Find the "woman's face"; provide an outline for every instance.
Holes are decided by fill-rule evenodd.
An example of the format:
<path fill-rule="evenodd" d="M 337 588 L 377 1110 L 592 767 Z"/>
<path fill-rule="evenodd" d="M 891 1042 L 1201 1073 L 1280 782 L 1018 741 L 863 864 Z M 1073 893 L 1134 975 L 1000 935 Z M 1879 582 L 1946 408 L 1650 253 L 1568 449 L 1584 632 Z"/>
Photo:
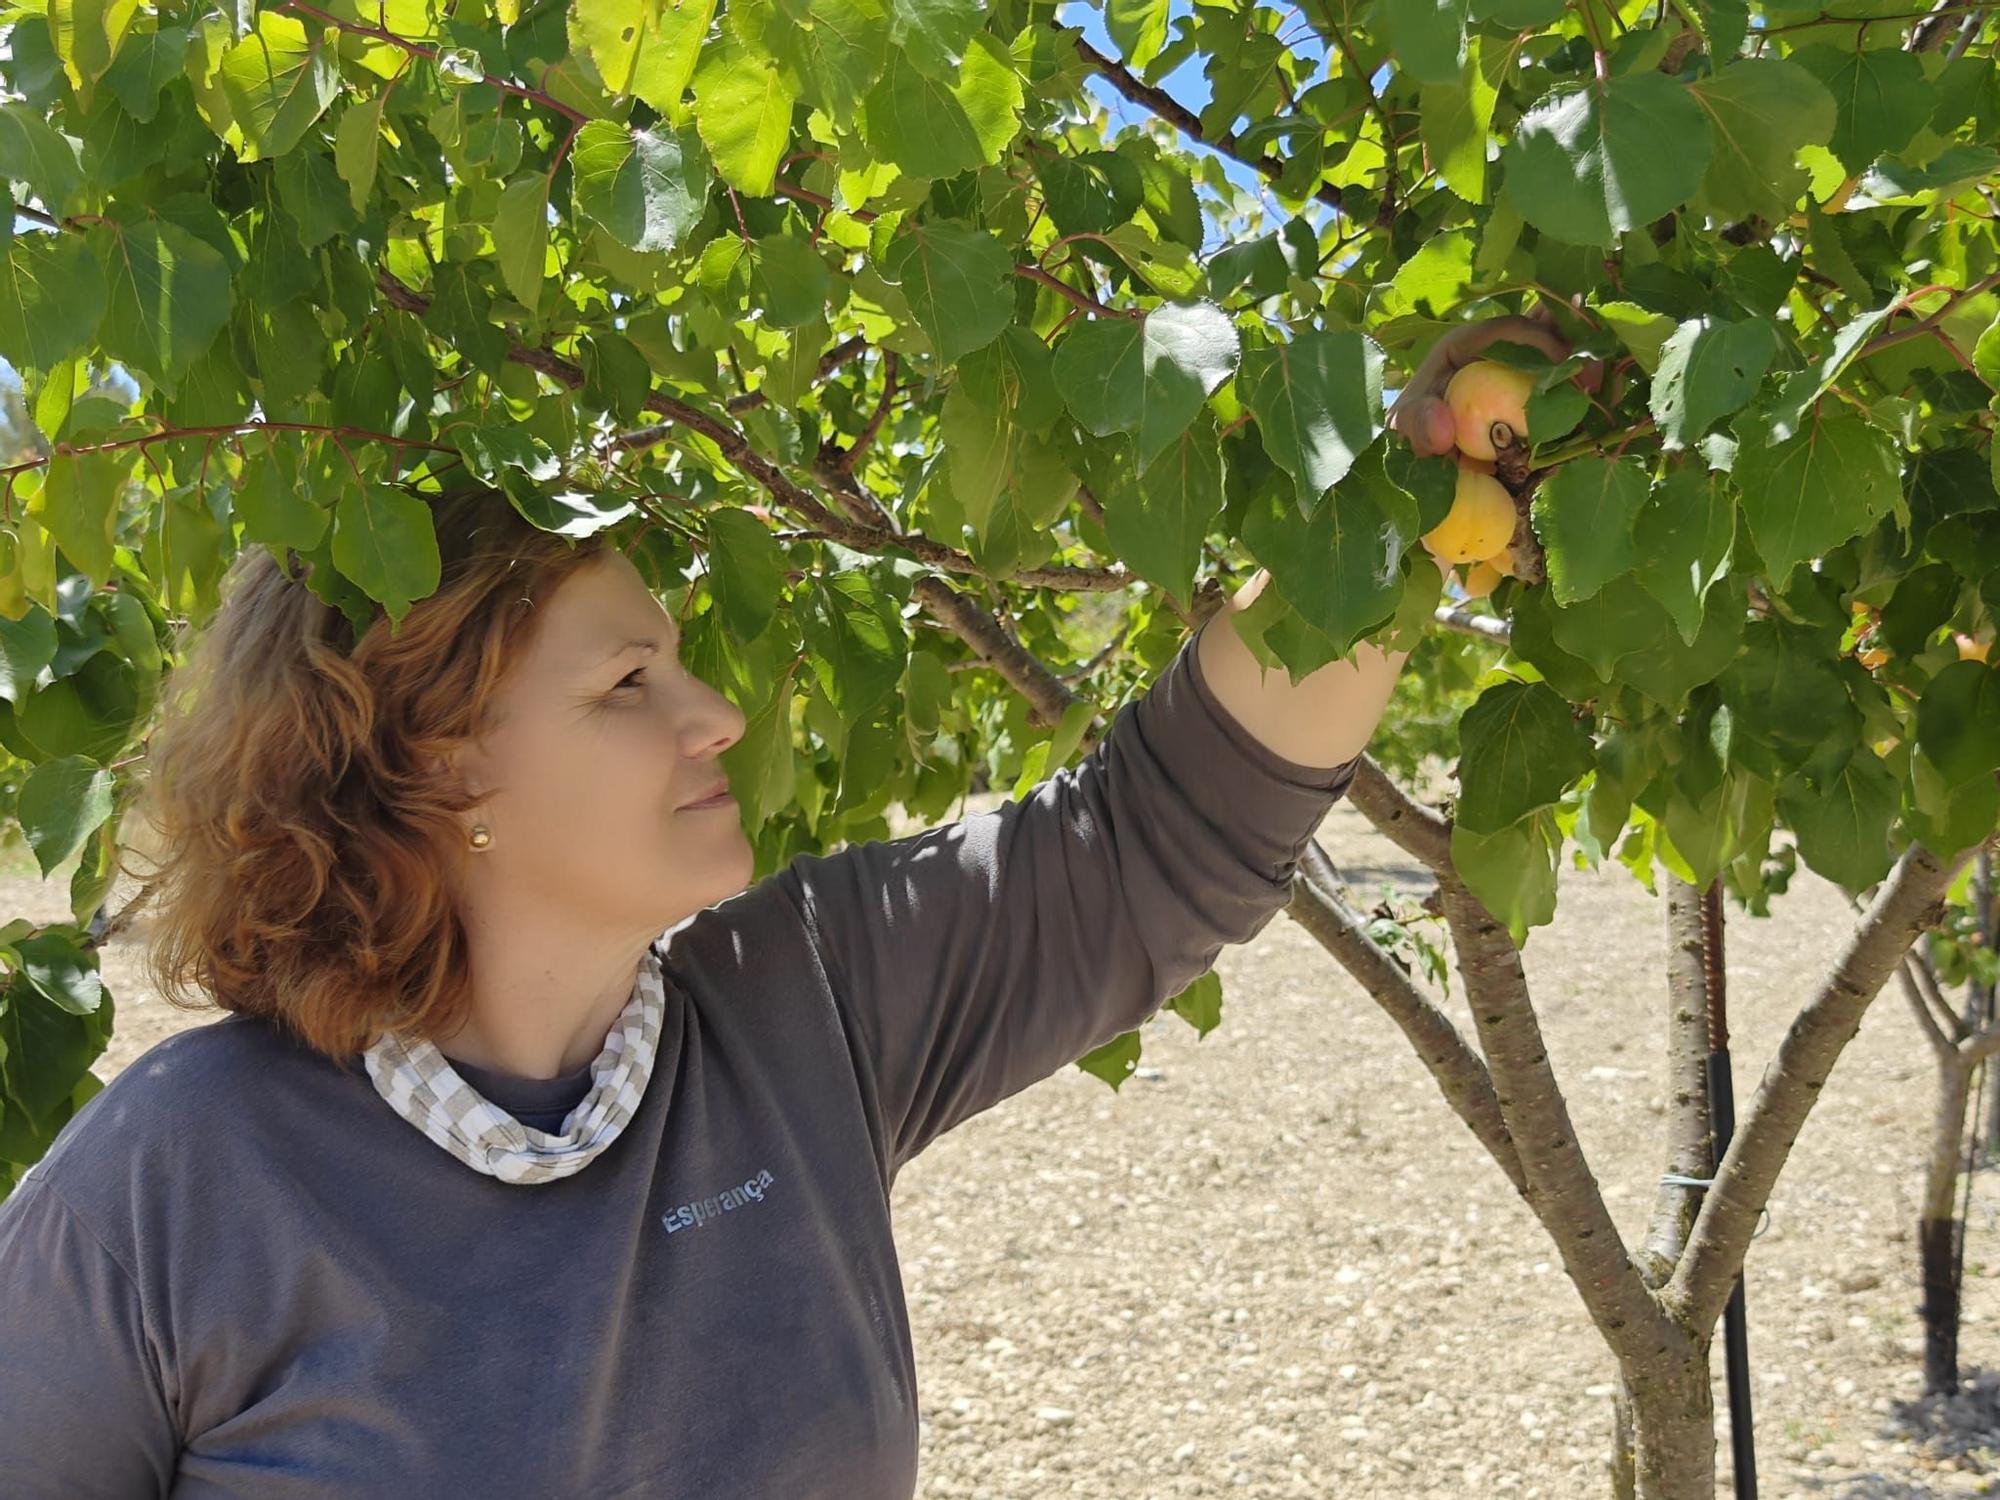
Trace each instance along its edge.
<path fill-rule="evenodd" d="M 616 939 L 650 940 L 682 918 L 746 888 L 754 860 L 735 802 L 690 809 L 725 779 L 717 756 L 743 735 L 745 717 L 727 698 L 683 670 L 678 626 L 626 556 L 613 549 L 593 559 L 535 607 L 542 615 L 531 645 L 499 691 L 495 726 L 478 746 L 457 757 L 461 771 L 484 801 L 462 818 L 492 831 L 488 849 L 467 851 L 468 917 L 505 922 L 511 913 L 575 913 L 577 927 Z"/>

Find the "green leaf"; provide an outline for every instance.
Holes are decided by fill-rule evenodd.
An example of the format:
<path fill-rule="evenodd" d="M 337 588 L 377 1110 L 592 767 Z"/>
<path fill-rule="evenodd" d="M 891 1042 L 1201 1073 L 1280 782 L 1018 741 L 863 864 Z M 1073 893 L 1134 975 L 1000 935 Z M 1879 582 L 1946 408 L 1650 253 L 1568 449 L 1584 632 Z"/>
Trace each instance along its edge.
<path fill-rule="evenodd" d="M 102 585 L 110 578 L 113 565 L 114 533 L 120 491 L 132 468 L 131 450 L 52 455 L 48 463 L 41 501 L 45 508 L 41 519 L 72 564 L 95 584 Z"/>
<path fill-rule="evenodd" d="M 16 814 L 34 852 L 44 880 L 83 845 L 84 841 L 109 817 L 113 809 L 114 772 L 77 756 L 65 756 L 34 767 L 20 787 Z"/>
<path fill-rule="evenodd" d="M 714 0 L 575 0 L 567 18 L 571 50 L 587 53 L 613 95 L 632 94 L 669 119 L 679 117 L 684 92 L 694 74 L 702 46 L 714 14 Z"/>
<path fill-rule="evenodd" d="M 1747 36 L 1749 18 L 1747 0 L 1690 0 L 1684 11 L 1698 30 L 1710 58 L 1719 66 L 1738 55 Z"/>
<path fill-rule="evenodd" d="M 85 179 L 79 141 L 54 129 L 27 105 L 17 101 L 0 104 L 0 179 L 25 183 L 51 215 L 62 216 L 73 211 Z"/>
<path fill-rule="evenodd" d="M 764 51 L 792 70 L 805 100 L 836 120 L 851 121 L 858 116 L 866 94 L 880 76 L 889 55 L 889 19 L 880 0 L 813 0 L 803 19 L 764 0 L 730 0 L 729 21 L 752 49 Z"/>
<path fill-rule="evenodd" d="M 784 556 L 767 523 L 740 507 L 722 506 L 707 512 L 709 583 L 725 626 L 735 638 L 746 645 L 762 635 L 776 612 L 783 593 Z"/>
<path fill-rule="evenodd" d="M 1242 534 L 1255 556 L 1270 572 L 1273 586 L 1300 617 L 1324 638 L 1328 659 L 1347 654 L 1354 643 L 1391 619 L 1405 590 L 1399 564 L 1413 539 L 1405 507 L 1379 485 L 1358 481 L 1340 486 L 1306 518 L 1287 502 L 1283 483 L 1266 483 L 1251 499 L 1243 517 Z M 1436 568 L 1426 559 L 1418 564 L 1437 578 Z"/>
<path fill-rule="evenodd" d="M 38 603 L 30 602 L 21 618 L 15 620 L 0 614 L 0 698 L 17 705 L 33 690 L 37 678 L 55 659 L 57 644 L 54 617 Z"/>
<path fill-rule="evenodd" d="M 259 455 L 247 461 L 232 496 L 232 511 L 242 519 L 245 542 L 263 542 L 278 556 L 288 546 L 309 553 L 321 544 L 331 519 L 329 513 L 304 493 L 289 464 L 271 455 Z"/>
<path fill-rule="evenodd" d="M 1859 50 L 1847 45 L 1814 44 L 1792 52 L 1791 61 L 1818 79 L 1832 97 L 1837 114 L 1828 147 L 1850 173 L 1860 173 L 1882 153 L 1902 151 L 1929 119 L 1936 102 L 1926 84 L 1922 63 L 1915 54 L 1896 48 Z"/>
<path fill-rule="evenodd" d="M 1127 480 L 1102 497 L 1106 534 L 1121 558 L 1142 576 L 1168 592 L 1183 605 L 1191 604 L 1203 540 L 1222 505 L 1222 462 L 1213 417 L 1205 417 L 1176 435 L 1136 480 Z"/>
<path fill-rule="evenodd" d="M 1981 379 L 1994 386 L 2000 386 L 2000 316 L 1996 316 L 1994 320 L 1980 336 L 1976 343 L 1973 355 L 1975 368 Z"/>
<path fill-rule="evenodd" d="M 235 123 L 250 149 L 244 160 L 281 156 L 295 147 L 332 100 L 340 85 L 336 66 L 321 31 L 309 36 L 303 23 L 288 12 L 268 8 L 258 12 L 256 28 L 224 53 L 219 78 Z"/>
<path fill-rule="evenodd" d="M 87 105 L 93 100 L 93 83 L 104 75 L 119 49 L 138 10 L 137 0 L 47 0 L 47 19 L 55 49 L 81 101 Z"/>
<path fill-rule="evenodd" d="M 844 724 L 856 725 L 894 691 L 907 661 L 908 638 L 894 599 L 883 594 L 869 575 L 856 570 L 818 576 L 806 594 L 807 607 L 799 621 L 815 675 Z"/>
<path fill-rule="evenodd" d="M 1986 839 L 2000 823 L 2000 779 L 1979 776 L 1954 788 L 1947 788 L 1926 755 L 1915 753 L 1910 756 L 1911 798 L 1904 825 L 1912 836 L 1936 854 L 1947 857 Z M 1960 881 L 1975 867 L 1968 861 Z"/>
<path fill-rule="evenodd" d="M 1754 395 L 1778 347 L 1773 325 L 1763 320 L 1733 322 L 1702 318 L 1683 321 L 1664 345 L 1650 391 L 1649 405 L 1668 450 L 1687 448 L 1721 418 L 1741 409 Z"/>
<path fill-rule="evenodd" d="M 1465 62 L 1466 44 L 1465 28 L 1468 0 L 1395 0 L 1378 8 L 1377 16 L 1399 70 L 1423 84 L 1455 83 Z"/>
<path fill-rule="evenodd" d="M 1523 116 L 1502 157 L 1507 195 L 1527 222 L 1555 238 L 1577 244 L 1610 247 L 1620 232 L 1644 226 L 1686 202 L 1700 186 L 1713 150 L 1709 121 L 1685 86 L 1656 72 L 1614 77 L 1601 88 L 1564 84 L 1553 90 Z"/>
<path fill-rule="evenodd" d="M 1777 789 L 1777 807 L 1795 834 L 1801 859 L 1816 872 L 1855 894 L 1884 877 L 1895 863 L 1888 836 L 1900 800 L 1897 780 L 1865 744 L 1856 746 L 1839 773 L 1823 786 L 1810 787 L 1797 777 L 1787 778 Z"/>
<path fill-rule="evenodd" d="M 1391 317 L 1413 311 L 1421 304 L 1433 317 L 1444 318 L 1457 308 L 1474 279 L 1473 263 L 1475 246 L 1471 236 L 1459 230 L 1433 235 L 1419 250 L 1399 267 L 1379 305 L 1383 316 Z"/>
<path fill-rule="evenodd" d="M 1535 491 L 1531 505 L 1531 521 L 1547 556 L 1549 585 L 1556 601 L 1566 606 L 1590 598 L 1613 579 L 1628 571 L 1634 563 L 1634 525 L 1649 492 L 1646 471 L 1632 459 L 1584 456 L 1558 466 L 1552 476 Z"/>
<path fill-rule="evenodd" d="M 143 124 L 155 119 L 162 90 L 183 73 L 190 34 L 182 27 L 171 25 L 164 29 L 128 33 L 103 78 L 127 113 Z"/>
<path fill-rule="evenodd" d="M 984 19 L 984 8 L 979 0 L 889 0 L 891 23 L 890 38 L 920 71 L 948 81 L 956 74 L 974 42 Z"/>
<path fill-rule="evenodd" d="M 1845 369 L 1863 345 L 1892 315 L 1893 304 L 1864 313 L 1842 326 L 1821 358 L 1789 376 L 1775 398 L 1751 412 L 1750 417 L 1735 424 L 1739 436 L 1755 441 L 1792 438 L 1807 414 Z"/>
<path fill-rule="evenodd" d="M 741 192 L 762 196 L 771 194 L 778 162 L 790 137 L 796 96 L 773 60 L 750 53 L 730 30 L 704 47 L 692 79 L 697 127 L 718 172 L 727 183 Z"/>
<path fill-rule="evenodd" d="M 1697 464 L 1686 464 L 1672 469 L 1653 486 L 1634 527 L 1635 579 L 1672 614 L 1682 642 L 1693 643 L 1703 618 L 1702 601 L 1708 590 L 1726 571 L 1735 533 L 1736 505 L 1725 479 Z"/>
<path fill-rule="evenodd" d="M 826 317 L 831 275 L 819 254 L 806 240 L 781 232 L 755 240 L 752 258 L 752 291 L 764 320 L 777 327 L 800 327 Z"/>
<path fill-rule="evenodd" d="M 1641 370 L 1650 376 L 1656 372 L 1661 351 L 1677 325 L 1673 318 L 1650 310 L 1630 301 L 1611 300 L 1594 304 L 1599 317 L 1631 354 Z"/>
<path fill-rule="evenodd" d="M 1531 928 L 1553 921 L 1556 901 L 1556 862 L 1564 840 L 1553 811 L 1543 809 L 1493 833 L 1478 833 L 1457 822 L 1452 825 L 1450 846 L 1454 868 L 1480 903 L 1506 926 L 1516 947 L 1524 946 Z"/>
<path fill-rule="evenodd" d="M 628 128 L 608 121 L 594 120 L 585 125 L 573 147 L 572 162 L 576 213 L 599 225 L 621 245 L 636 252 L 666 252 L 678 246 L 699 221 L 709 189 L 709 166 L 700 137 L 686 126 L 666 134 Z"/>
<path fill-rule="evenodd" d="M 991 233 L 949 220 L 907 224 L 876 261 L 883 280 L 900 287 L 919 326 L 929 337 L 940 359 L 949 364 L 992 341 L 1013 319 L 1015 303 L 1011 285 L 1014 260 L 1006 247 Z"/>
<path fill-rule="evenodd" d="M 74 1016 L 87 1016 L 97 1010 L 105 992 L 92 956 L 81 948 L 70 934 L 57 930 L 47 930 L 19 939 L 14 945 L 21 957 L 20 973 L 36 993 L 58 1009 Z"/>
<path fill-rule="evenodd" d="M 1178 1015 L 1196 1030 L 1198 1042 L 1220 1024 L 1223 995 L 1221 978 L 1212 970 L 1198 977 L 1177 995 L 1168 1000 L 1165 1008 Z"/>
<path fill-rule="evenodd" d="M 956 387 L 986 408 L 1010 413 L 1019 424 L 1031 430 L 1047 429 L 1061 415 L 1065 405 L 1054 379 L 1052 353 L 1039 337 L 1016 324 L 1009 324 L 998 338 L 958 362 Z"/>
<path fill-rule="evenodd" d="M 300 246 L 310 251 L 331 237 L 351 230 L 359 223 L 348 193 L 342 192 L 339 174 L 329 154 L 318 151 L 294 151 L 279 160 L 274 174 L 283 208 L 298 228 Z"/>
<path fill-rule="evenodd" d="M 83 237 L 61 231 L 50 233 L 26 233 L 13 236 L 0 263 L 0 354 L 18 368 L 49 371 L 73 354 L 86 350 L 104 315 L 108 298 L 103 267 Z"/>
<path fill-rule="evenodd" d="M 1541 29 L 1561 18 L 1569 8 L 1570 0 L 1470 0 L 1469 15 L 1473 21 L 1493 24 L 1509 30 Z"/>
<path fill-rule="evenodd" d="M 1799 147 L 1825 144 L 1834 132 L 1836 113 L 1833 97 L 1813 75 L 1792 61 L 1776 57 L 1741 60 L 1689 85 L 1690 96 L 1708 114 L 1715 146 L 1702 187 L 1703 195 L 1719 214 L 1741 217 L 1758 215 L 1775 221 L 1787 214 L 1805 191 L 1809 175 L 1794 161 Z"/>
<path fill-rule="evenodd" d="M 1256 343 L 1245 353 L 1238 385 L 1242 400 L 1254 412 L 1265 449 L 1275 463 L 1294 478 L 1300 512 L 1310 513 L 1326 490 L 1344 478 L 1356 459 L 1385 429 L 1382 399 L 1383 351 L 1370 337 L 1352 330 L 1313 330 L 1285 343 Z"/>
<path fill-rule="evenodd" d="M 336 129 L 334 160 L 339 175 L 348 184 L 351 204 L 357 215 L 364 214 L 375 189 L 383 115 L 389 95 L 385 87 L 366 103 L 351 104 L 343 111 Z"/>
<path fill-rule="evenodd" d="M 499 266 L 508 290 L 533 314 L 538 308 L 543 282 L 548 238 L 548 178 L 541 172 L 532 170 L 506 185 L 500 195 L 492 226 Z"/>
<path fill-rule="evenodd" d="M 1122 1034 L 1075 1059 L 1077 1067 L 1099 1078 L 1117 1090 L 1136 1069 L 1141 1052 L 1140 1032 L 1134 1030 Z"/>
<path fill-rule="evenodd" d="M 1170 7 L 1169 0 L 1105 0 L 1105 26 L 1126 66 L 1134 70 L 1143 70 L 1159 54 L 1167 39 Z"/>
<path fill-rule="evenodd" d="M 781 676 L 769 700 L 748 717 L 741 739 L 720 756 L 747 826 L 755 827 L 783 814 L 794 799 L 796 763 L 791 711 L 796 694 L 794 675 L 789 670 Z"/>
<path fill-rule="evenodd" d="M 996 162 L 1017 131 L 1023 99 L 1021 79 L 1004 47 L 982 32 L 966 50 L 955 83 L 923 73 L 907 54 L 892 53 L 882 74 L 865 99 L 860 124 L 863 138 L 872 153 L 913 176 L 943 178 Z"/>
<path fill-rule="evenodd" d="M 1780 753 L 1787 764 L 1801 764 L 1816 747 L 1831 740 L 1859 736 L 1862 722 L 1824 634 L 1774 615 L 1751 621 L 1745 628 L 1746 648 L 1716 680 L 1739 739 L 1755 739 Z"/>
<path fill-rule="evenodd" d="M 122 225 L 100 224 L 90 232 L 108 291 L 106 313 L 98 334 L 105 353 L 149 374 L 171 391 L 188 365 L 206 349 L 229 316 L 230 278 L 227 264 L 218 252 L 176 225 L 160 219 Z"/>
<path fill-rule="evenodd" d="M 1485 76 L 1481 66 L 1482 38 L 1472 37 L 1467 43 L 1467 61 L 1460 77 L 1454 81 L 1425 84 L 1420 93 L 1419 130 L 1424 149 L 1445 184 L 1464 201 L 1477 204 L 1487 201 L 1487 151 L 1497 96 L 1495 84 Z"/>
<path fill-rule="evenodd" d="M 1926 684 L 1917 706 L 1917 747 L 1933 763 L 1948 787 L 1955 788 L 1977 777 L 1989 776 L 2000 767 L 2000 667 L 1966 659 L 1949 663 Z"/>
<path fill-rule="evenodd" d="M 1235 369 L 1239 350 L 1235 326 L 1213 302 L 1158 306 L 1141 319 L 1091 319 L 1076 324 L 1054 351 L 1054 381 L 1068 407 L 1087 430 L 1102 438 L 1117 430 L 1135 434 L 1135 464 L 1142 472 L 1165 447 L 1183 433 L 1211 392 Z"/>
<path fill-rule="evenodd" d="M 1857 417 L 1840 413 L 1818 418 L 1792 438 L 1775 444 L 1745 445 L 1737 454 L 1733 476 L 1740 490 L 1745 521 L 1772 583 L 1783 593 L 1796 566 L 1835 547 L 1866 530 L 1900 498 L 1900 462 L 1890 435 Z"/>
<path fill-rule="evenodd" d="M 1486 688 L 1463 716 L 1459 728 L 1460 752 L 1458 774 L 1461 790 L 1454 812 L 1455 825 L 1474 833 L 1496 833 L 1537 809 L 1555 804 L 1567 788 L 1592 767 L 1594 750 L 1588 724 L 1577 719 L 1569 703 L 1545 683 L 1507 680 Z"/>
<path fill-rule="evenodd" d="M 331 544 L 333 561 L 339 572 L 383 607 L 393 624 L 400 622 L 414 602 L 435 593 L 441 577 L 441 560 L 429 505 L 404 490 L 375 480 L 344 488 L 336 504 Z"/>

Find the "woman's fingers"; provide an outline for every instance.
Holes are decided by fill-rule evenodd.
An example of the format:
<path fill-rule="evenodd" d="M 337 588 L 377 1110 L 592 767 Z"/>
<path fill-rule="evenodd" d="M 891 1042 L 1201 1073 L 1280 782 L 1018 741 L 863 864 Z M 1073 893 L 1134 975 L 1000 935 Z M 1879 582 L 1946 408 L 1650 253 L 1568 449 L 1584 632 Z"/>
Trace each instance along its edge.
<path fill-rule="evenodd" d="M 1388 425 L 1421 456 L 1432 456 L 1450 452 L 1455 443 L 1455 429 L 1449 409 L 1441 398 L 1418 389 L 1414 385 L 1398 398 L 1389 416 Z"/>
<path fill-rule="evenodd" d="M 1523 344 L 1536 348 L 1552 361 L 1559 361 L 1569 355 L 1571 346 L 1550 324 L 1529 316 L 1508 315 L 1484 320 L 1467 326 L 1463 331 L 1466 336 L 1453 347 L 1454 364 L 1462 364 L 1493 343 L 1503 341 Z"/>
<path fill-rule="evenodd" d="M 1449 408 L 1441 398 L 1432 396 L 1420 403 L 1416 413 L 1418 436 L 1412 443 L 1420 455 L 1429 456 L 1449 453 L 1455 445 L 1455 424 Z"/>

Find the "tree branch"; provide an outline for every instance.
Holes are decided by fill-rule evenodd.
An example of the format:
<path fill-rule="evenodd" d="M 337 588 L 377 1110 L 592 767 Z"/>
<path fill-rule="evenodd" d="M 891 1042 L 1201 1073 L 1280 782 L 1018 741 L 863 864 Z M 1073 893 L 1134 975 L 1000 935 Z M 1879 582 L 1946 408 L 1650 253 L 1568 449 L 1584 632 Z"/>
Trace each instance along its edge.
<path fill-rule="evenodd" d="M 1837 1059 L 1858 1028 L 1864 1012 L 1916 938 L 1942 916 L 1945 892 L 1957 871 L 1976 850 L 1968 847 L 1947 865 L 1915 841 L 1903 851 L 1816 994 L 1789 1027 L 1714 1176 L 1686 1250 L 1661 1298 L 1683 1327 L 1709 1331 L 1727 1301 L 1740 1270 L 1758 1216 Z"/>
<path fill-rule="evenodd" d="M 952 588 L 943 578 L 933 575 L 916 579 L 911 594 L 938 622 L 960 637 L 981 660 L 998 672 L 1027 700 L 1032 721 L 1042 727 L 1053 727 L 1078 698 L 1054 672 L 1012 638 L 976 601 Z M 1093 738 L 1092 728 L 1085 735 Z"/>
<path fill-rule="evenodd" d="M 1954 1039 L 1947 1035 L 1912 975 L 1911 955 L 1906 954 L 1897 967 L 1897 974 L 1900 984 L 1933 1050 L 1942 1058 L 1950 1059 L 1956 1051 Z M 1956 1021 L 1954 1017 L 1952 1030 L 1956 1031 Z"/>
<path fill-rule="evenodd" d="M 854 550 L 876 552 L 898 550 L 938 570 L 980 577 L 988 576 L 967 554 L 919 533 L 906 533 L 841 518 L 749 446 L 742 434 L 713 417 L 665 393 L 654 390 L 645 401 L 646 408 L 669 419 L 669 425 L 702 433 L 733 463 L 781 502 L 805 514 L 826 537 Z M 1130 586 L 1134 576 L 1123 567 L 1089 568 L 1049 566 L 1015 570 L 1003 579 L 1027 587 L 1041 587 L 1072 592 L 1110 592 Z M 535 369 L 573 390 L 584 382 L 581 367 L 553 351 L 510 344 L 506 359 Z M 391 305 L 420 317 L 429 308 L 430 298 L 406 285 L 385 269 L 376 270 L 376 284 Z M 668 428 L 648 429 L 664 434 Z"/>
<path fill-rule="evenodd" d="M 1439 605 L 1434 611 L 1433 618 L 1436 623 L 1450 630 L 1504 645 L 1511 643 L 1511 627 L 1508 621 L 1497 617 L 1472 614 L 1465 604 Z"/>
<path fill-rule="evenodd" d="M 1206 134 L 1198 116 L 1160 89 L 1144 83 L 1129 71 L 1123 63 L 1103 55 L 1078 34 L 1073 43 L 1080 58 L 1109 83 L 1116 92 L 1170 124 L 1194 140 L 1253 168 L 1272 182 L 1281 178 L 1286 164 L 1274 157 L 1249 155 L 1233 132 L 1226 130 L 1214 135 Z M 1341 189 L 1323 182 L 1315 186 L 1312 196 L 1332 209 L 1343 210 Z M 1053 18 L 1050 23 L 1059 33 L 1068 29 Z"/>
<path fill-rule="evenodd" d="M 1439 873 L 1443 911 L 1453 934 L 1460 971 L 1503 1116 L 1518 1152 L 1529 1190 L 1523 1196 L 1554 1243 L 1590 1317 L 1623 1367 L 1654 1363 L 1662 1349 L 1687 1345 L 1688 1336 L 1671 1322 L 1640 1275 L 1609 1214 L 1568 1114 L 1566 1103 L 1550 1065 L 1516 947 L 1508 930 L 1471 894 L 1453 869 Z"/>
<path fill-rule="evenodd" d="M 1667 1145 L 1665 1174 L 1705 1179 L 1712 1174 L 1712 1141 L 1706 1070 L 1708 1050 L 1706 949 L 1701 892 L 1669 871 L 1664 874 L 1667 935 Z M 1661 1181 L 1644 1246 L 1636 1258 L 1647 1286 L 1657 1288 L 1668 1280 L 1697 1215 L 1702 1189 Z"/>
<path fill-rule="evenodd" d="M 1440 813 L 1406 793 L 1364 751 L 1345 797 L 1379 832 L 1439 876 L 1453 869 L 1450 850 L 1451 823 Z"/>
<path fill-rule="evenodd" d="M 1433 1076 L 1445 1098 L 1523 1196 L 1528 1192 L 1516 1148 L 1504 1122 L 1486 1065 L 1443 1012 L 1384 949 L 1369 936 L 1365 922 L 1340 893 L 1338 877 L 1318 841 L 1309 838 L 1293 880 L 1293 897 L 1285 911 L 1344 968 L 1402 1031 Z"/>

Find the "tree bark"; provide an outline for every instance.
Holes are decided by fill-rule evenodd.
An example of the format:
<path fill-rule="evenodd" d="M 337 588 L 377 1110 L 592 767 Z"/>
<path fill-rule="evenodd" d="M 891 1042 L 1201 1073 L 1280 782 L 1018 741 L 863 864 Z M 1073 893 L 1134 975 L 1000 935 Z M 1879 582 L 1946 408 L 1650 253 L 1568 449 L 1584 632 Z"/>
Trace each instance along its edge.
<path fill-rule="evenodd" d="M 1632 1461 L 1635 1500 L 1714 1500 L 1716 1492 L 1713 1390 L 1709 1362 L 1710 1341 L 1703 1339 L 1693 1354 L 1671 1369 L 1631 1385 Z"/>
<path fill-rule="evenodd" d="M 1959 868 L 1976 853 L 1976 846 L 1943 861 L 1918 842 L 1904 849 L 1834 962 L 1833 969 L 1787 1031 L 1715 1174 L 1716 1182 L 1705 1197 L 1686 1252 L 1660 1297 L 1679 1325 L 1711 1330 L 1731 1294 L 1755 1225 L 1776 1180 L 1837 1059 L 1860 1026 L 1862 1015 L 1918 936 L 1942 916 L 1945 893 Z"/>

